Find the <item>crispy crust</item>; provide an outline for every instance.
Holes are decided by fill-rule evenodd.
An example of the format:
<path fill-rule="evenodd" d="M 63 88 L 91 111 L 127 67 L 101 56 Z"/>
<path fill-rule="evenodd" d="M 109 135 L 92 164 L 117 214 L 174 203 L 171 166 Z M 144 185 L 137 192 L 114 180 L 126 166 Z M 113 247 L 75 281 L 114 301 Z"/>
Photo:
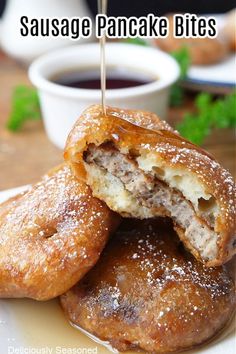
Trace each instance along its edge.
<path fill-rule="evenodd" d="M 218 254 L 216 259 L 207 262 L 208 266 L 220 265 L 230 259 L 235 252 L 235 205 L 234 201 L 235 189 L 235 185 L 232 176 L 210 155 L 205 151 L 181 137 L 169 127 L 167 123 L 163 122 L 155 115 L 149 112 L 125 110 L 107 107 L 107 116 L 103 116 L 101 106 L 95 105 L 87 109 L 78 120 L 70 133 L 68 138 L 64 155 L 66 160 L 70 161 L 75 171 L 76 175 L 83 175 L 86 179 L 86 174 L 83 162 L 83 152 L 86 151 L 89 144 L 94 144 L 98 146 L 106 141 L 112 141 L 115 147 L 123 153 L 136 150 L 141 154 L 154 153 L 166 166 L 176 168 L 189 172 L 195 176 L 204 187 L 207 192 L 214 196 L 220 209 L 216 222 L 215 231 L 219 234 L 218 249 Z M 202 260 L 198 252 L 192 250 L 196 258 Z M 182 233 L 180 233 L 180 237 L 185 241 L 184 237 L 181 237 Z"/>
<path fill-rule="evenodd" d="M 93 197 L 90 188 L 83 182 L 76 179 L 72 174 L 70 168 L 66 163 L 48 172 L 41 181 L 24 193 L 12 198 L 0 206 L 0 297 L 27 297 L 39 300 L 46 300 L 57 296 L 65 292 L 79 280 L 97 261 L 112 231 L 117 224 L 119 219 L 115 214 L 110 211 L 104 203 Z"/>

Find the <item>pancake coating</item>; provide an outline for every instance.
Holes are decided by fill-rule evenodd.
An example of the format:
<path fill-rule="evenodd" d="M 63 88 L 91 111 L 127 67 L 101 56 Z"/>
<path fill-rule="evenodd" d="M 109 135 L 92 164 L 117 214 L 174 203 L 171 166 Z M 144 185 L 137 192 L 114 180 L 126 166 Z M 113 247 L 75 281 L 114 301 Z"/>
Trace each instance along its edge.
<path fill-rule="evenodd" d="M 131 349 L 142 349 L 149 353 L 159 353 L 187 349 L 204 342 L 216 334 L 229 320 L 234 310 L 235 302 L 235 291 L 233 281 L 228 275 L 225 267 L 209 268 L 198 262 L 185 250 L 171 227 L 160 220 L 142 222 L 135 220 L 131 229 L 127 228 L 119 231 L 110 240 L 94 268 L 75 286 L 60 298 L 63 309 L 68 319 L 74 324 L 88 331 L 102 340 L 109 341 L 112 346 L 120 351 L 125 351 Z"/>
<path fill-rule="evenodd" d="M 132 217 L 142 219 L 159 216 L 167 216 L 172 218 L 180 238 L 196 258 L 209 266 L 221 265 L 230 259 L 236 252 L 235 213 L 235 200 L 236 190 L 233 178 L 209 153 L 188 141 L 166 126 L 156 115 L 149 112 L 130 110 L 108 107 L 106 117 L 103 113 L 100 105 L 94 105 L 85 110 L 74 126 L 68 138 L 65 151 L 65 159 L 70 162 L 76 175 L 83 170 L 85 179 L 92 189 L 93 195 L 104 201 L 110 208 L 125 217 Z"/>
<path fill-rule="evenodd" d="M 82 181 L 77 180 L 72 174 L 69 166 L 65 164 L 54 169 L 44 176 L 41 181 L 32 187 L 26 192 L 10 199 L 0 206 L 0 297 L 26 297 L 41 300 L 47 300 L 55 297 L 66 291 L 78 281 L 96 262 L 119 218 L 107 208 L 105 204 L 92 196 L 90 188 Z"/>

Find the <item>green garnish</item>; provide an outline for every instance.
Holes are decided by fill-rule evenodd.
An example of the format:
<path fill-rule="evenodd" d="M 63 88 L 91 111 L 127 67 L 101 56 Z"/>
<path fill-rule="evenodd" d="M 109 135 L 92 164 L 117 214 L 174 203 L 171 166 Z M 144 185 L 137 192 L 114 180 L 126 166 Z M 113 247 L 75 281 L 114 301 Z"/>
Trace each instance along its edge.
<path fill-rule="evenodd" d="M 125 43 L 134 44 L 138 45 L 149 46 L 148 42 L 141 38 L 128 38 L 124 40 Z"/>
<path fill-rule="evenodd" d="M 37 120 L 41 118 L 40 108 L 38 95 L 36 89 L 22 85 L 20 85 L 15 87 L 12 98 L 12 109 L 9 118 L 7 122 L 7 128 L 12 131 L 18 131 L 22 126 L 25 121 L 30 120 Z"/>
<path fill-rule="evenodd" d="M 179 106 L 182 104 L 184 96 L 184 92 L 183 88 L 180 87 L 179 82 L 185 78 L 187 74 L 190 64 L 190 57 L 188 49 L 186 47 L 182 47 L 180 50 L 171 53 L 172 57 L 178 62 L 180 69 L 180 76 L 178 81 L 171 87 L 170 100 L 170 105 L 173 106 Z"/>
<path fill-rule="evenodd" d="M 217 128 L 229 128 L 236 127 L 236 91 L 231 94 L 225 97 L 214 100 L 212 95 L 205 93 L 198 94 L 195 100 L 196 112 L 194 113 L 186 113 L 183 118 L 182 122 L 181 122 L 175 127 L 180 133 L 181 135 L 196 144 L 202 144 L 207 136 L 211 133 L 212 129 Z"/>

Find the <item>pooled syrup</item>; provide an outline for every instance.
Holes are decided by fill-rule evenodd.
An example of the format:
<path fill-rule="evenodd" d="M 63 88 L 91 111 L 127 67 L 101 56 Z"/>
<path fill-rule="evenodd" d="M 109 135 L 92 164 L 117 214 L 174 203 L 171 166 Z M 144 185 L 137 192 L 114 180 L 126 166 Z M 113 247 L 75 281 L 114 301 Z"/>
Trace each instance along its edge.
<path fill-rule="evenodd" d="M 101 73 L 101 98 L 102 104 L 103 114 L 106 115 L 105 94 L 106 88 L 106 72 L 105 53 L 105 49 L 106 37 L 104 32 L 103 35 L 100 40 L 100 47 Z M 98 0 L 98 10 L 100 14 L 102 14 L 106 15 L 107 9 L 107 0 Z"/>
<path fill-rule="evenodd" d="M 97 67 L 86 67 L 82 69 L 81 68 L 75 69 L 54 75 L 51 79 L 54 83 L 64 86 L 69 87 L 82 89 L 97 90 L 101 90 L 101 70 Z M 106 68 L 106 88 L 109 90 L 136 87 L 148 84 L 154 81 L 155 79 L 151 74 L 147 73 L 139 73 L 131 68 L 127 67 L 119 66 L 111 66 Z"/>

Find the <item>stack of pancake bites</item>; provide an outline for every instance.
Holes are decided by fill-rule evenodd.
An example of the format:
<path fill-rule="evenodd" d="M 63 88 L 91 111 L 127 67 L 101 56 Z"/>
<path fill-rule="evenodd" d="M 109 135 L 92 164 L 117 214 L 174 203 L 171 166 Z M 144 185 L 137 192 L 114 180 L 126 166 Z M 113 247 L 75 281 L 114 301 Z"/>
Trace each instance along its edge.
<path fill-rule="evenodd" d="M 177 351 L 191 348 L 208 341 L 220 332 L 231 320 L 235 309 L 234 256 L 236 247 L 235 230 L 235 186 L 232 176 L 207 152 L 186 140 L 153 113 L 107 107 L 104 115 L 101 105 L 93 105 L 83 112 L 68 136 L 64 154 L 64 163 L 48 172 L 36 185 L 0 205 L 0 298 L 30 298 L 42 301 L 60 296 L 61 306 L 69 321 L 100 339 L 109 342 L 113 348 L 122 351 L 133 349 L 153 353 Z"/>

